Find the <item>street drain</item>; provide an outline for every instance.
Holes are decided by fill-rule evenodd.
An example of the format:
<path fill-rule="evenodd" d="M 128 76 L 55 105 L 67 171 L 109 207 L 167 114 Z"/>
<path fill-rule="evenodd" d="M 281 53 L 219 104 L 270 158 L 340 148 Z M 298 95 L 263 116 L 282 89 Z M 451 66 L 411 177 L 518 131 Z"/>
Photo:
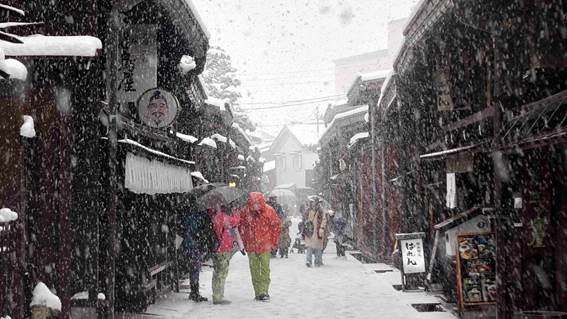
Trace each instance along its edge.
<path fill-rule="evenodd" d="M 386 270 L 374 270 L 375 272 L 380 274 L 389 272 L 393 272 L 393 270 L 388 269 Z"/>
<path fill-rule="evenodd" d="M 439 303 L 420 303 L 418 304 L 410 304 L 419 312 L 445 312 L 445 311 L 441 306 Z"/>
<path fill-rule="evenodd" d="M 402 286 L 401 284 L 395 284 L 391 286 L 396 290 L 401 291 L 403 287 Z"/>
<path fill-rule="evenodd" d="M 364 264 L 371 263 L 376 263 L 374 262 L 376 261 L 371 258 L 366 256 L 359 252 L 354 252 L 350 254 L 352 256 L 362 263 Z"/>

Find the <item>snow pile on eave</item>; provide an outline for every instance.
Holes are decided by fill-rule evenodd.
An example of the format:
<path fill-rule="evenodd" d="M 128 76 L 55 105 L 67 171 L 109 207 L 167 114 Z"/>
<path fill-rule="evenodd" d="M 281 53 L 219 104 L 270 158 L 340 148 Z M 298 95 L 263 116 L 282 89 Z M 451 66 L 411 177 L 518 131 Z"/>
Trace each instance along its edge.
<path fill-rule="evenodd" d="M 191 176 L 192 176 L 201 180 L 206 183 L 208 183 L 210 182 L 206 179 L 204 177 L 200 171 L 193 171 L 192 173 L 191 171 Z"/>
<path fill-rule="evenodd" d="M 18 219 L 18 214 L 10 209 L 8 208 L 1 208 L 0 211 L 0 223 L 6 223 L 14 221 Z"/>
<path fill-rule="evenodd" d="M 14 59 L 5 59 L 5 55 L 4 51 L 0 46 L 0 71 L 7 73 L 10 78 L 25 81 L 27 77 L 27 69 L 23 63 Z"/>
<path fill-rule="evenodd" d="M 245 159 L 248 161 L 252 162 L 256 162 L 256 160 L 250 155 Z"/>
<path fill-rule="evenodd" d="M 213 148 L 217 148 L 217 146 L 216 142 L 212 139 L 208 137 L 206 137 L 197 145 L 201 146 L 205 145 Z"/>
<path fill-rule="evenodd" d="M 59 298 L 49 290 L 47 286 L 43 282 L 39 282 L 34 289 L 33 292 L 32 302 L 31 302 L 30 306 L 45 306 L 51 309 L 61 311 L 61 302 Z"/>
<path fill-rule="evenodd" d="M 360 76 L 361 81 L 370 81 L 385 78 L 390 72 L 390 70 L 380 70 L 378 71 L 365 73 L 361 73 Z"/>
<path fill-rule="evenodd" d="M 238 160 L 243 161 L 245 160 L 245 158 L 242 154 L 238 154 Z"/>
<path fill-rule="evenodd" d="M 16 37 L 24 43 L 12 43 L 4 41 L 0 41 L 0 48 L 4 50 L 6 56 L 72 56 L 93 57 L 97 55 L 97 51 L 102 49 L 102 43 L 100 39 L 90 36 L 54 36 L 33 35 L 29 36 Z"/>
<path fill-rule="evenodd" d="M 369 112 L 366 112 L 365 116 L 364 114 L 364 119 L 366 123 L 369 123 Z"/>
<path fill-rule="evenodd" d="M 236 148 L 237 147 L 235 143 L 232 139 L 229 139 L 228 141 L 230 146 L 233 148 Z"/>
<path fill-rule="evenodd" d="M 21 15 L 21 16 L 25 16 L 25 12 L 22 10 L 8 5 L 2 4 L 0 2 L 0 8 L 3 8 L 8 10 L 11 11 L 15 12 Z"/>
<path fill-rule="evenodd" d="M 275 160 L 270 161 L 266 162 L 265 162 L 263 166 L 263 171 L 266 172 L 270 171 L 275 169 Z"/>
<path fill-rule="evenodd" d="M 20 135 L 27 138 L 33 138 L 36 136 L 36 132 L 34 126 L 34 121 L 32 117 L 28 115 L 23 115 L 23 120 L 24 122 L 20 128 Z"/>
<path fill-rule="evenodd" d="M 364 139 L 369 137 L 369 133 L 367 132 L 362 132 L 355 134 L 350 140 L 348 146 L 349 148 L 355 145 L 359 140 Z"/>
<path fill-rule="evenodd" d="M 196 63 L 193 57 L 192 57 L 188 55 L 183 55 L 180 60 L 178 67 L 181 73 L 184 75 L 196 68 Z"/>
<path fill-rule="evenodd" d="M 177 132 L 175 133 L 178 138 L 184 141 L 192 144 L 196 142 L 198 139 L 196 137 L 189 135 L 184 134 Z"/>
<path fill-rule="evenodd" d="M 220 134 L 216 133 L 212 135 L 211 134 L 211 138 L 215 140 L 216 141 L 224 143 L 227 143 L 228 139 L 224 136 Z"/>
<path fill-rule="evenodd" d="M 140 148 L 145 150 L 150 153 L 161 156 L 167 158 L 193 165 L 196 163 L 193 161 L 189 161 L 175 157 L 165 153 L 152 149 L 141 144 L 135 141 L 125 138 L 126 139 L 118 140 L 118 142 L 132 145 Z"/>

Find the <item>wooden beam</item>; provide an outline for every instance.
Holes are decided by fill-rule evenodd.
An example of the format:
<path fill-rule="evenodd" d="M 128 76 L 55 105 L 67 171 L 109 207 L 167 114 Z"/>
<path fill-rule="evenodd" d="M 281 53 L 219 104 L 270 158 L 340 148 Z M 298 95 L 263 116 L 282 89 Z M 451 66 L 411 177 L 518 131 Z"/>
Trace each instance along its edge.
<path fill-rule="evenodd" d="M 482 121 L 488 118 L 491 118 L 494 114 L 494 107 L 489 107 L 462 119 L 451 123 L 445 126 L 443 129 L 446 132 L 451 131 L 465 127 Z"/>

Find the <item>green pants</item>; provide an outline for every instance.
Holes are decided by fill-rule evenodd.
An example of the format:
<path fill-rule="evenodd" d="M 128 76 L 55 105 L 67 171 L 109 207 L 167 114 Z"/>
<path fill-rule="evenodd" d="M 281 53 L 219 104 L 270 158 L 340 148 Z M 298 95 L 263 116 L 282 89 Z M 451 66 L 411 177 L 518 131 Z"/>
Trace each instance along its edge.
<path fill-rule="evenodd" d="M 212 281 L 213 301 L 221 301 L 224 297 L 224 289 L 225 283 L 228 273 L 229 265 L 232 253 L 229 252 L 225 253 L 215 253 L 213 256 L 213 268 L 214 266 Z"/>
<path fill-rule="evenodd" d="M 256 298 L 263 294 L 268 294 L 269 287 L 270 283 L 270 265 L 271 252 L 265 253 L 248 253 L 249 263 L 252 281 Z"/>

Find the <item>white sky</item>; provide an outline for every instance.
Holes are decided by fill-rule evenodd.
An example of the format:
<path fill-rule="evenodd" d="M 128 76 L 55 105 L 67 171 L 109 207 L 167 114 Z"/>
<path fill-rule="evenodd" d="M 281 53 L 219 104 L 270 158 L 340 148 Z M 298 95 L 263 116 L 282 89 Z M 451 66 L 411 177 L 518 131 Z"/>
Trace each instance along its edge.
<path fill-rule="evenodd" d="M 282 103 L 287 101 L 334 96 L 334 60 L 340 58 L 386 48 L 387 34 L 387 21 L 408 16 L 416 0 L 199 0 L 193 0 L 211 35 L 210 44 L 221 46 L 231 56 L 233 65 L 237 68 L 244 95 L 240 102 L 243 109 L 271 106 L 262 102 Z M 320 113 L 323 113 L 328 101 L 278 109 L 250 111 L 250 116 L 260 127 L 271 132 L 278 132 L 282 124 L 293 122 L 315 122 L 315 106 L 320 105 Z"/>

